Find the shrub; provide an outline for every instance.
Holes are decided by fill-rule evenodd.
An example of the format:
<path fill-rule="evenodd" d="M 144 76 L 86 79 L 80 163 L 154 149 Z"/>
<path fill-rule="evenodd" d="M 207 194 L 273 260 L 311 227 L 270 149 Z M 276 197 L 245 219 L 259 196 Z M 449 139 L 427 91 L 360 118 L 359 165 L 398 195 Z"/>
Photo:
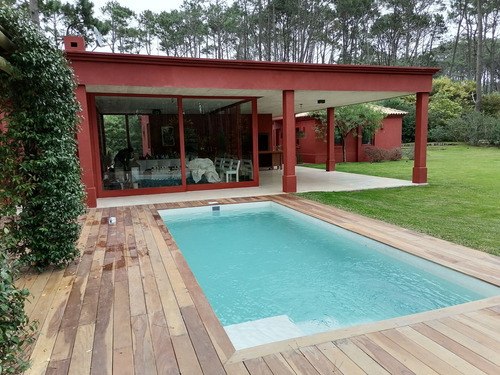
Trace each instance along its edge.
<path fill-rule="evenodd" d="M 500 118 L 491 116 L 480 112 L 470 112 L 461 117 L 450 122 L 447 126 L 450 132 L 452 132 L 457 141 L 462 141 L 474 146 L 482 144 L 492 144 L 490 145 L 500 144 L 499 130 L 500 124 Z"/>
<path fill-rule="evenodd" d="M 29 364 L 24 351 L 25 347 L 32 342 L 32 338 L 30 334 L 36 329 L 36 324 L 29 325 L 28 318 L 24 311 L 25 302 L 29 294 L 28 289 L 17 289 L 14 283 L 16 272 L 17 263 L 9 260 L 5 247 L 5 243 L 13 239 L 8 230 L 4 230 L 1 234 L 3 240 L 0 244 L 0 374 L 19 374 L 29 368 Z"/>
<path fill-rule="evenodd" d="M 487 114 L 489 115 L 496 116 L 500 116 L 500 93 L 496 92 L 495 93 L 483 95 L 482 102 L 482 111 Z"/>
<path fill-rule="evenodd" d="M 370 162 L 380 162 L 388 158 L 390 154 L 391 153 L 387 150 L 375 147 L 369 147 L 364 150 L 364 151 Z"/>
<path fill-rule="evenodd" d="M 396 161 L 401 159 L 402 157 L 402 152 L 401 148 L 393 148 L 393 149 L 389 151 L 389 153 L 388 158 L 393 161 Z"/>
<path fill-rule="evenodd" d="M 453 140 L 453 138 L 449 131 L 447 127 L 443 126 L 438 126 L 434 128 L 429 130 L 428 135 L 428 139 L 429 141 L 440 142 L 449 141 Z"/>
<path fill-rule="evenodd" d="M 0 74 L 0 112 L 4 112 L 8 130 L 0 133 L 0 179 L 3 185 L 0 191 L 0 216 L 11 216 L 8 227 L 17 240 L 6 250 L 17 255 L 22 262 L 41 270 L 50 264 L 64 264 L 72 260 L 78 253 L 75 243 L 80 231 L 78 216 L 84 212 L 84 194 L 77 155 L 76 140 L 79 106 L 74 94 L 75 82 L 73 73 L 60 51 L 47 39 L 39 31 L 20 10 L 0 3 L 0 23 L 16 47 L 15 51 L 7 57 L 12 67 L 12 75 Z M 21 208 L 17 217 L 12 217 L 17 208 Z"/>
<path fill-rule="evenodd" d="M 415 150 L 414 146 L 412 147 L 406 148 L 403 152 L 403 156 L 407 158 L 409 160 L 414 160 L 415 156 Z"/>

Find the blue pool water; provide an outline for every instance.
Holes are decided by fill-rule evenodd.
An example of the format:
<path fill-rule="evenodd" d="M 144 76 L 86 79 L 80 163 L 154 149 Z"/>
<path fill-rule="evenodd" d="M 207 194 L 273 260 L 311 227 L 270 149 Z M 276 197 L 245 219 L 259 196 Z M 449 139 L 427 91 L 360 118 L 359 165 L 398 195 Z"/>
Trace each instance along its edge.
<path fill-rule="evenodd" d="M 271 202 L 160 211 L 162 217 L 212 306 L 223 326 L 237 326 L 243 323 L 284 316 L 302 335 L 422 312 L 472 301 L 500 294 L 498 288 L 337 227 Z"/>

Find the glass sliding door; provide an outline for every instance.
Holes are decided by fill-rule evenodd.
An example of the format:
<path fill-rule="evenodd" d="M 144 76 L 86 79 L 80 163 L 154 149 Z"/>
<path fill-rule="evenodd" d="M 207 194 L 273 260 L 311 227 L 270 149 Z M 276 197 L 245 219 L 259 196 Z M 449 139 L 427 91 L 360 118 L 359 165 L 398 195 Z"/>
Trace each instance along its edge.
<path fill-rule="evenodd" d="M 252 103 L 248 100 L 220 98 L 183 98 L 182 102 L 184 134 L 184 145 L 186 161 L 186 181 L 187 185 L 204 184 L 216 184 L 234 182 L 250 181 L 254 179 L 253 162 L 252 121 Z"/>
<path fill-rule="evenodd" d="M 96 96 L 96 103 L 97 110 L 102 186 L 102 190 L 121 190 L 159 187 L 178 186 L 182 184 L 180 149 L 180 138 L 178 112 L 178 102 L 176 98 L 127 97 L 109 96 Z"/>

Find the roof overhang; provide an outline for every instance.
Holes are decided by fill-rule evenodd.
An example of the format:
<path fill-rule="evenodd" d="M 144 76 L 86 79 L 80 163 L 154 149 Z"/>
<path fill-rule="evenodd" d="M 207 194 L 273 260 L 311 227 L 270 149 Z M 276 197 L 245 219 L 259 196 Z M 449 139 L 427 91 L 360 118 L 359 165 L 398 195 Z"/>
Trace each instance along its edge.
<path fill-rule="evenodd" d="M 282 94 L 284 90 L 293 90 L 295 94 L 295 112 L 307 112 L 321 109 L 375 101 L 408 95 L 420 92 L 430 92 L 432 88 L 432 76 L 440 69 L 430 68 L 311 64 L 200 59 L 118 54 L 76 51 L 65 51 L 75 71 L 79 84 L 84 85 L 87 93 L 171 96 L 257 98 L 258 109 L 259 113 L 268 113 L 278 117 L 282 115 Z"/>

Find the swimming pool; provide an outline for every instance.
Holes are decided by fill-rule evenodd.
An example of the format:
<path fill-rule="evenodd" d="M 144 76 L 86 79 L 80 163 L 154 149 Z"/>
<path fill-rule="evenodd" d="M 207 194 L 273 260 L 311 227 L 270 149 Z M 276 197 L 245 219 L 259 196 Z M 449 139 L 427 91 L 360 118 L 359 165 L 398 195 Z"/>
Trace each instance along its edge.
<path fill-rule="evenodd" d="M 237 349 L 309 334 L 451 306 L 500 294 L 498 288 L 329 224 L 272 202 L 241 204 L 159 211 L 162 217 L 217 315 Z"/>

